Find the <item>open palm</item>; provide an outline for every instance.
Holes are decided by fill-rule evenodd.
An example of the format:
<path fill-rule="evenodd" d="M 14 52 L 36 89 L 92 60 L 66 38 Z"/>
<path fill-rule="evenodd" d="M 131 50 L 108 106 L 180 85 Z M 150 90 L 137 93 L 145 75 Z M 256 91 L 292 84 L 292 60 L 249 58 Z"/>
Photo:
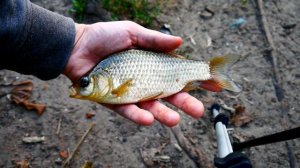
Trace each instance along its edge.
<path fill-rule="evenodd" d="M 134 48 L 140 48 L 148 50 L 163 52 L 169 52 L 179 47 L 183 40 L 179 37 L 167 35 L 151 30 L 145 28 L 133 22 L 127 21 L 119 21 L 117 22 L 101 22 L 90 25 L 76 24 L 76 34 L 74 47 L 72 53 L 64 71 L 64 74 L 74 82 L 76 81 L 96 65 L 100 61 L 111 54 L 123 50 Z M 141 102 L 137 104 L 115 105 L 105 105 L 109 108 L 123 116 L 141 125 L 151 125 L 155 119 L 168 126 L 174 126 L 179 122 L 180 118 L 179 114 L 158 101 L 154 99 L 153 101 Z M 203 104 L 195 98 L 184 92 L 181 92 L 164 99 L 193 117 L 197 118 L 203 115 L 204 109 Z"/>

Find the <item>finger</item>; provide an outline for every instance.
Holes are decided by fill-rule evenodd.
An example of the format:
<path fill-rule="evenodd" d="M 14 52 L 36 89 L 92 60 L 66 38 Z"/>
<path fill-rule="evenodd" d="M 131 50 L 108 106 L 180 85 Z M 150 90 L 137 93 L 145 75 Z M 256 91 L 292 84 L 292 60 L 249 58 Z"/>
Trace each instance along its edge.
<path fill-rule="evenodd" d="M 156 120 L 157 120 L 163 124 L 164 124 L 170 127 L 174 126 L 179 123 L 180 118 L 179 114 L 176 112 L 172 110 L 166 106 L 157 101 L 154 100 L 154 101 L 141 102 L 138 104 L 139 106 L 140 107 L 151 112 Z"/>
<path fill-rule="evenodd" d="M 201 101 L 198 100 L 187 93 L 185 92 L 181 92 L 171 96 L 164 99 L 169 102 L 185 112 L 195 118 L 197 118 L 201 117 L 204 113 L 204 107 Z"/>
<path fill-rule="evenodd" d="M 177 48 L 181 45 L 182 41 L 180 37 L 164 34 L 153 30 L 147 29 L 133 22 L 129 21 L 117 21 L 115 22 L 101 22 L 93 24 L 91 28 L 95 31 L 92 32 L 97 32 L 98 36 L 94 35 L 92 38 L 94 37 L 96 42 L 98 39 L 96 38 L 100 37 L 105 40 L 101 42 L 101 47 L 98 47 L 97 53 L 100 55 L 107 56 L 111 54 L 125 49 L 136 48 L 141 48 L 155 51 L 164 52 L 168 52 L 173 50 Z"/>
<path fill-rule="evenodd" d="M 125 105 L 103 105 L 105 106 L 116 112 L 122 116 L 140 125 L 150 125 L 153 123 L 154 119 L 153 115 L 150 112 L 140 108 L 133 104 L 127 104 Z"/>
<path fill-rule="evenodd" d="M 136 31 L 129 31 L 133 46 L 150 50 L 153 50 L 161 52 L 169 52 L 176 49 L 177 48 L 181 45 L 182 41 L 183 40 L 179 37 L 165 34 L 153 30 L 147 29 L 141 26 L 136 24 L 135 29 L 131 29 L 131 30 L 135 30 L 136 28 Z"/>

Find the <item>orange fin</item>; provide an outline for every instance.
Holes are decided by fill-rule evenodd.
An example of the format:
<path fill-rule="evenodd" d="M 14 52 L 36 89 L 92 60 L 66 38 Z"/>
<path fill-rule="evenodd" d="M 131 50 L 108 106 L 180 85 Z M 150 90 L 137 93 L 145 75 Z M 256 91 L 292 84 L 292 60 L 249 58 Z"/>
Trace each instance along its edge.
<path fill-rule="evenodd" d="M 112 90 L 111 93 L 117 96 L 117 97 L 121 97 L 122 96 L 127 92 L 129 88 L 132 84 L 133 79 L 130 79 L 128 80 L 123 83 L 118 87 L 117 88 Z"/>
<path fill-rule="evenodd" d="M 220 85 L 221 84 L 213 80 L 206 80 L 208 81 L 204 81 L 200 82 L 199 87 L 200 87 L 207 90 L 214 92 L 220 92 L 222 90 L 222 86 Z"/>
<path fill-rule="evenodd" d="M 140 102 L 144 101 L 153 100 L 159 98 L 162 94 L 163 96 L 163 92 L 161 92 L 158 94 L 153 96 L 149 96 L 144 98 L 138 101 Z"/>
<path fill-rule="evenodd" d="M 200 84 L 200 82 L 196 81 L 192 81 L 194 82 L 189 82 L 182 90 L 182 91 L 187 92 L 191 91 L 192 90 L 198 89 Z"/>
<path fill-rule="evenodd" d="M 217 89 L 219 87 L 223 89 L 224 89 L 235 92 L 240 92 L 241 90 L 228 75 L 228 70 L 234 63 L 238 61 L 240 57 L 237 55 L 224 55 L 226 56 L 215 57 L 211 59 L 209 63 L 211 75 L 212 75 L 212 81 L 203 81 L 201 82 L 204 87 L 207 87 L 207 84 L 212 84 L 211 89 Z"/>

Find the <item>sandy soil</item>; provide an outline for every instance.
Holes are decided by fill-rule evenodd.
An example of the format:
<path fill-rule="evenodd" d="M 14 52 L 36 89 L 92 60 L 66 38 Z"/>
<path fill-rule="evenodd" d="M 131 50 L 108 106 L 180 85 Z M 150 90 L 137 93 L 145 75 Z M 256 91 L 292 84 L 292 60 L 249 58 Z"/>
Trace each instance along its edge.
<path fill-rule="evenodd" d="M 231 135 L 235 141 L 243 141 L 300 126 L 299 100 L 300 87 L 300 73 L 299 69 L 300 59 L 300 21 L 300 1 L 294 0 L 265 1 L 264 6 L 269 26 L 277 51 L 275 55 L 277 62 L 278 74 L 282 89 L 284 98 L 278 102 L 278 89 L 274 87 L 274 75 L 269 55 L 267 51 L 268 45 L 263 31 L 256 1 L 251 0 L 244 6 L 237 0 L 223 1 L 168 0 L 163 5 L 163 10 L 156 22 L 157 29 L 164 24 L 170 24 L 173 34 L 180 36 L 184 39 L 184 43 L 179 50 L 192 58 L 208 60 L 211 56 L 231 53 L 243 55 L 242 59 L 231 69 L 232 78 L 243 87 L 243 92 L 237 96 L 232 96 L 225 92 L 219 93 L 212 93 L 204 91 L 195 91 L 191 94 L 203 101 L 207 112 L 203 118 L 196 120 L 177 110 L 182 116 L 180 127 L 184 135 L 194 149 L 202 150 L 211 163 L 216 154 L 216 141 L 211 116 L 208 109 L 212 103 L 222 100 L 230 107 L 236 105 L 245 107 L 245 113 L 250 114 L 252 120 L 241 126 L 232 126 Z M 97 123 L 80 147 L 72 162 L 70 167 L 81 167 L 87 160 L 93 162 L 94 167 L 196 167 L 195 159 L 190 159 L 185 151 L 179 150 L 178 143 L 171 130 L 157 122 L 151 127 L 141 127 L 121 117 L 96 103 L 68 98 L 68 86 L 72 83 L 63 76 L 49 81 L 42 81 L 32 76 L 25 76 L 11 71 L 1 70 L 0 75 L 0 105 L 0 145 L 0 167 L 14 167 L 19 160 L 28 160 L 32 167 L 60 167 L 63 159 L 59 155 L 60 151 L 72 151 L 82 135 L 92 122 Z M 300 166 L 300 140 L 296 139 L 290 141 L 249 148 L 244 151 L 255 167 L 269 167 L 276 168 Z M 29 111 L 11 102 L 5 94 L 10 92 L 11 87 L 4 84 L 23 80 L 30 80 L 35 84 L 31 100 L 48 105 L 46 111 L 40 116 L 33 111 Z M 89 23 L 109 20 L 109 14 L 101 9 L 101 5 L 94 1 L 89 4 L 85 22 Z M 34 0 L 35 3 L 56 12 L 69 16 L 70 2 L 66 0 L 43 1 Z M 46 140 L 42 143 L 26 144 L 22 142 L 22 138 L 32 136 L 45 136 Z M 247 22 L 242 27 L 235 29 L 230 29 L 230 24 L 242 16 Z M 86 119 L 85 115 L 88 111 L 96 115 L 91 119 Z M 213 13 L 204 13 L 205 8 L 210 9 Z M 209 38 L 213 43 L 208 46 Z M 59 124 L 60 132 L 56 133 Z M 209 163 L 202 166 L 209 167 Z M 296 24 L 295 28 L 290 26 Z"/>

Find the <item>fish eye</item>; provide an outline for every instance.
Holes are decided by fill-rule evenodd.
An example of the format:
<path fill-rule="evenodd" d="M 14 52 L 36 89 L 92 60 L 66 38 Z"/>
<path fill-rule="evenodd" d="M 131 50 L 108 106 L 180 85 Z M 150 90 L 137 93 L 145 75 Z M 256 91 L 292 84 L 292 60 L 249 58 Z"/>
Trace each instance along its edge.
<path fill-rule="evenodd" d="M 83 77 L 79 80 L 79 84 L 81 88 L 82 87 L 84 88 L 88 86 L 89 86 L 90 82 L 90 81 L 89 77 L 85 76 Z"/>

